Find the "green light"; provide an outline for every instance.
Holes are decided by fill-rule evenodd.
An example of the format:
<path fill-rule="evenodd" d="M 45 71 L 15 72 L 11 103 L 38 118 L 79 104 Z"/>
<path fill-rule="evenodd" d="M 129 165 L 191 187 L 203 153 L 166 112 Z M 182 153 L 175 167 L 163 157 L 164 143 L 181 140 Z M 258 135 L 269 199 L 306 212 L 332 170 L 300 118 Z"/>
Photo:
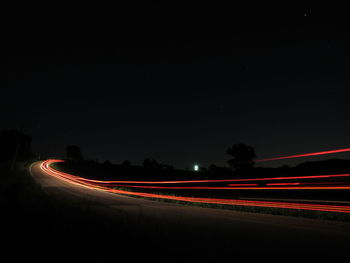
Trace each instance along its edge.
<path fill-rule="evenodd" d="M 199 165 L 195 164 L 193 168 L 195 172 L 196 171 L 199 171 Z"/>

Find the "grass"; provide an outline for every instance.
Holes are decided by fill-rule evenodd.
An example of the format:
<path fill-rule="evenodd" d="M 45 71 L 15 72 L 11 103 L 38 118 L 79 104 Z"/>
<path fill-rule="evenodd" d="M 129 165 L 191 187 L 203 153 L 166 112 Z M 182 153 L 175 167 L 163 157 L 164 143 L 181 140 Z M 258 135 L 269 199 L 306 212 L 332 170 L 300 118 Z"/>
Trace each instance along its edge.
<path fill-rule="evenodd" d="M 208 208 L 223 209 L 254 213 L 263 213 L 277 215 L 298 217 L 327 220 L 346 221 L 350 222 L 350 215 L 345 213 L 330 212 L 322 211 L 316 211 L 296 209 L 274 208 L 269 207 L 247 206 L 220 204 L 210 203 L 190 202 L 178 200 L 170 199 L 143 197 L 131 195 L 126 195 L 136 198 L 141 198 L 161 202 L 172 203 L 184 205 L 201 207 Z M 161 195 L 180 196 L 173 192 L 153 191 L 152 193 Z M 115 189 L 129 191 L 135 191 L 135 189 L 124 187 L 115 187 Z M 185 195 L 191 197 L 197 197 L 192 195 Z M 213 196 L 209 196 L 213 198 L 218 198 Z"/>

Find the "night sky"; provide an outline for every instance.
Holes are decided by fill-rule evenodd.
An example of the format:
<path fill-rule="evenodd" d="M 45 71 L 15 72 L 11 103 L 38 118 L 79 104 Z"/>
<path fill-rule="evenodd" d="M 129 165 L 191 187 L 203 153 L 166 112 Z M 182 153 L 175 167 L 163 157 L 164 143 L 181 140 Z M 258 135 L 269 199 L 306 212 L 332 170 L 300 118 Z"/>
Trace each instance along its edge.
<path fill-rule="evenodd" d="M 63 157 L 66 145 L 79 145 L 85 158 L 119 163 L 127 159 L 133 164 L 141 164 L 144 158 L 155 158 L 160 162 L 180 168 L 190 167 L 195 161 L 204 167 L 212 164 L 227 165 L 226 149 L 236 143 L 244 143 L 254 146 L 258 158 L 264 158 L 350 147 L 349 97 L 350 93 L 350 40 L 344 8 L 338 7 L 276 5 L 270 6 L 234 6 L 195 4 L 162 1 L 118 2 L 112 5 L 59 5 L 27 1 L 12 1 L 2 6 L 1 16 L 6 27 L 3 37 L 1 81 L 0 128 L 21 128 L 33 137 L 33 151 L 46 157 Z M 334 156 L 348 158 L 348 154 Z M 289 165 L 293 161 L 283 161 Z"/>

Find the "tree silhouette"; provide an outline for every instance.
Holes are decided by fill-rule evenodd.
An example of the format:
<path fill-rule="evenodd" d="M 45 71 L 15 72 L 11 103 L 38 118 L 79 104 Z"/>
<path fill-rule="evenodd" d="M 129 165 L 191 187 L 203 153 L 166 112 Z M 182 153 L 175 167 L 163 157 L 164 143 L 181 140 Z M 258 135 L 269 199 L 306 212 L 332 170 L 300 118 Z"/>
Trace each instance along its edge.
<path fill-rule="evenodd" d="M 234 169 L 238 171 L 245 170 L 253 167 L 254 165 L 253 159 L 257 157 L 256 156 L 255 151 L 253 147 L 242 143 L 240 143 L 234 145 L 226 151 L 227 154 L 233 157 L 233 158 L 228 160 L 228 164 Z"/>
<path fill-rule="evenodd" d="M 70 145 L 66 147 L 66 154 L 67 160 L 74 162 L 79 162 L 83 161 L 83 157 L 82 155 L 79 147 L 75 145 Z"/>

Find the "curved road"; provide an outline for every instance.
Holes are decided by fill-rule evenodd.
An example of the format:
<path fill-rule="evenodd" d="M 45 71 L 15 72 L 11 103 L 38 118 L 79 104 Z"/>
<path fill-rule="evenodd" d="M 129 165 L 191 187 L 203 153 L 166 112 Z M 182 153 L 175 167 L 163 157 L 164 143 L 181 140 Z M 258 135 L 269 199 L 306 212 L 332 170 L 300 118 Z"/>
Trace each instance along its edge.
<path fill-rule="evenodd" d="M 63 181 L 44 172 L 40 167 L 41 162 L 36 162 L 30 168 L 30 173 L 38 184 L 49 194 L 57 196 L 62 199 L 91 201 L 92 206 L 101 213 L 118 218 L 127 218 L 124 228 L 130 228 L 146 229 L 141 235 L 147 235 L 152 244 L 153 235 L 161 236 L 163 240 L 158 240 L 158 244 L 169 242 L 169 247 L 175 247 L 178 252 L 210 256 L 215 257 L 219 255 L 248 255 L 246 256 L 273 254 L 287 255 L 291 256 L 305 254 L 312 256 L 345 256 L 350 246 L 350 223 L 342 222 L 301 218 L 215 209 L 166 203 L 124 196 L 76 185 Z"/>

